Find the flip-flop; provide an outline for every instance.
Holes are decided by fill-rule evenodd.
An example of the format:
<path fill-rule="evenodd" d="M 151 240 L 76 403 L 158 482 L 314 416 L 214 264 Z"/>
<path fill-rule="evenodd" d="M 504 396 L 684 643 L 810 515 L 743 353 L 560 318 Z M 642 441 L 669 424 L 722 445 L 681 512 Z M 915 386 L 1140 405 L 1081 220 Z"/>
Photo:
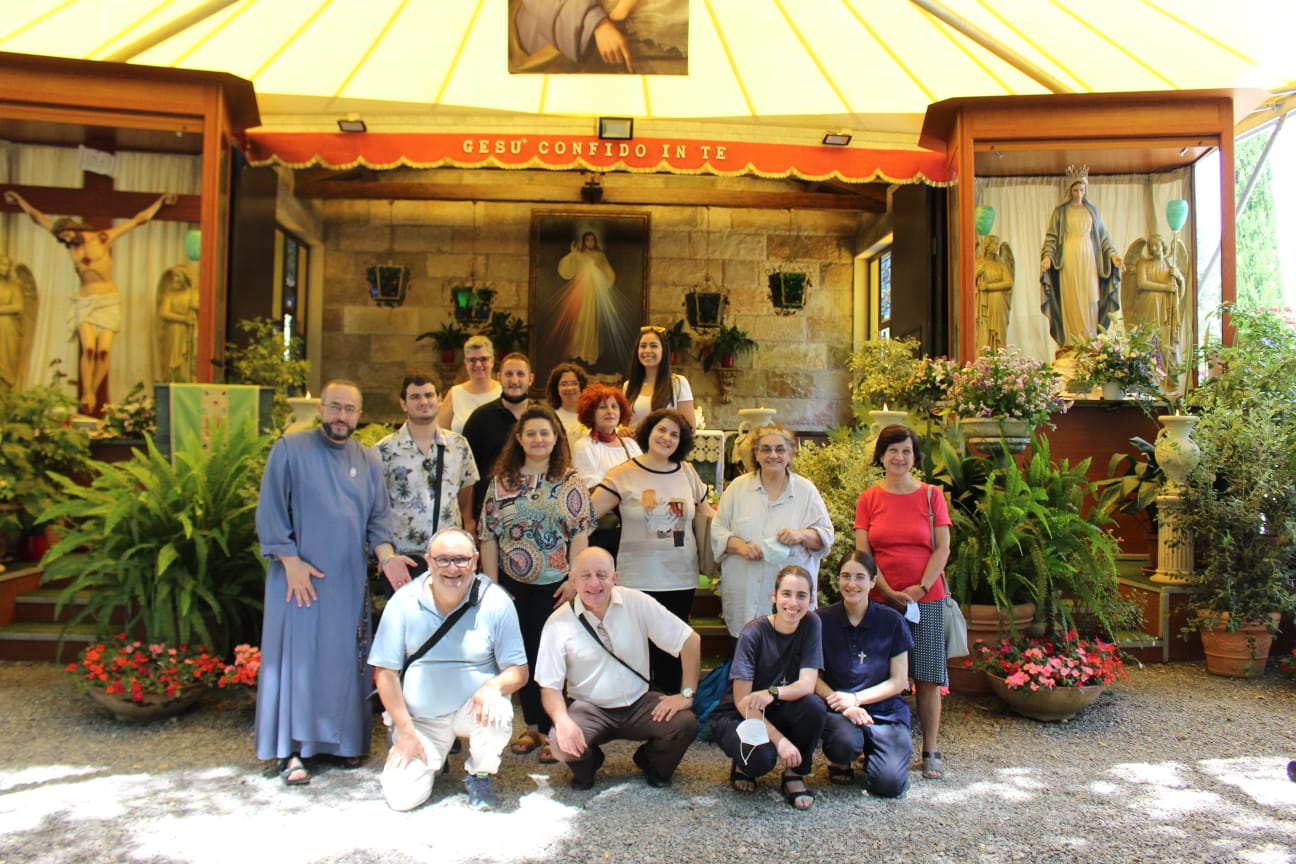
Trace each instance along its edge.
<path fill-rule="evenodd" d="M 308 785 L 311 781 L 311 774 L 298 754 L 293 754 L 279 761 L 279 777 L 286 786 L 297 786 Z"/>
<path fill-rule="evenodd" d="M 529 731 L 524 731 L 510 746 L 510 752 L 519 755 L 525 755 L 530 753 L 542 745 L 542 741 L 538 735 Z"/>

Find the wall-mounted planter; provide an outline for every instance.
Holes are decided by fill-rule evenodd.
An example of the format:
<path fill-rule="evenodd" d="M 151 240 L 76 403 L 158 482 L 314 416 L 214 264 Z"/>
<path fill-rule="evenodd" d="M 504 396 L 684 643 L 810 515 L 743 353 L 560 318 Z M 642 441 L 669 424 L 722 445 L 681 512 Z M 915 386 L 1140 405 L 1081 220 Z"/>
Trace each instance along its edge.
<path fill-rule="evenodd" d="M 404 303 L 410 273 L 409 268 L 397 265 L 379 265 L 367 269 L 367 280 L 370 296 L 377 305 L 391 307 L 398 306 Z"/>
<path fill-rule="evenodd" d="M 792 314 L 804 308 L 807 292 L 811 282 L 805 273 L 797 272 L 777 272 L 769 273 L 768 280 L 771 299 L 775 310 L 782 314 Z"/>
<path fill-rule="evenodd" d="M 719 292 L 710 292 L 690 291 L 685 295 L 686 315 L 689 325 L 696 329 L 711 329 L 718 328 L 722 322 L 727 302 L 725 295 Z"/>

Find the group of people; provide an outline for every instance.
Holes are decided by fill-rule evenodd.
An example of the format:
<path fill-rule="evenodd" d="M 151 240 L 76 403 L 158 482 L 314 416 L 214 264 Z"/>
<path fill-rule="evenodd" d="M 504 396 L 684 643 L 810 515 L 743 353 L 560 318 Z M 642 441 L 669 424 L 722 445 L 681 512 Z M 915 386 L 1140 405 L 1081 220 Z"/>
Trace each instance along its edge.
<path fill-rule="evenodd" d="M 277 760 L 284 784 L 306 784 L 318 758 L 358 766 L 369 750 L 373 713 L 364 695 L 375 685 L 392 741 L 381 784 L 390 807 L 405 810 L 424 802 L 459 738 L 467 741 L 464 782 L 472 807 L 495 806 L 492 782 L 504 750 L 568 765 L 576 788 L 592 787 L 607 741 L 621 737 L 644 742 L 633 759 L 651 785 L 667 785 L 698 729 L 693 703 L 700 676 L 700 638 L 687 622 L 697 585 L 699 543 L 709 542 L 721 567 L 724 616 L 737 641 L 729 693 L 711 716 L 715 740 L 733 760 L 731 786 L 745 793 L 781 759 L 783 796 L 799 810 L 814 804 L 804 780 L 821 740 L 833 782 L 851 783 L 860 756 L 869 792 L 886 797 L 904 792 L 911 753 L 908 709 L 900 695 L 914 678 L 924 730 L 924 776 L 939 777 L 939 691 L 944 675 L 939 599 L 949 520 L 942 495 L 913 495 L 914 434 L 900 426 L 885 431 L 877 454 L 888 480 L 861 496 L 856 522 L 858 552 L 839 565 L 842 602 L 815 612 L 819 563 L 834 542 L 833 526 L 817 489 L 790 469 L 796 439 L 783 427 L 765 427 L 749 438 L 757 469 L 729 485 L 714 511 L 705 485 L 687 460 L 693 441 L 692 395 L 686 380 L 671 373 L 661 328 L 644 327 L 634 368 L 623 388 L 589 383 L 574 363 L 553 369 L 547 390 L 552 407 L 527 399 L 534 376 L 527 356 L 509 353 L 493 379 L 493 347 L 480 336 L 464 348 L 468 380 L 440 396 L 427 374 L 407 374 L 399 396 L 407 421 L 370 450 L 352 439 L 363 407 L 360 388 L 350 381 L 329 381 L 320 400 L 320 427 L 286 435 L 271 449 L 256 518 L 268 569 L 256 725 L 258 757 Z M 392 594 L 372 635 L 367 553 L 376 556 L 381 580 Z M 891 605 L 912 600 L 923 610 L 914 634 Z M 514 698 L 521 708 L 524 729 L 511 743 Z M 930 536 L 920 557 L 913 543 L 931 523 Z"/>

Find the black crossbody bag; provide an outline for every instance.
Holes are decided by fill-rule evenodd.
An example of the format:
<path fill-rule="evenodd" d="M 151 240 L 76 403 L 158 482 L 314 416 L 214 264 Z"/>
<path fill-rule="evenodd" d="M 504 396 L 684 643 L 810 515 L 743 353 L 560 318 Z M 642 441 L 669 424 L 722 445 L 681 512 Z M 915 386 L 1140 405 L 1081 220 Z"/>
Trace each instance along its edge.
<path fill-rule="evenodd" d="M 406 673 L 411 665 L 431 650 L 470 609 L 478 604 L 481 585 L 481 580 L 474 578 L 474 582 L 470 589 L 466 603 L 460 606 L 449 615 L 432 635 L 414 652 L 407 657 L 399 674 L 399 679 L 402 685 Z M 378 691 L 376 687 L 368 696 L 373 699 L 378 696 Z"/>

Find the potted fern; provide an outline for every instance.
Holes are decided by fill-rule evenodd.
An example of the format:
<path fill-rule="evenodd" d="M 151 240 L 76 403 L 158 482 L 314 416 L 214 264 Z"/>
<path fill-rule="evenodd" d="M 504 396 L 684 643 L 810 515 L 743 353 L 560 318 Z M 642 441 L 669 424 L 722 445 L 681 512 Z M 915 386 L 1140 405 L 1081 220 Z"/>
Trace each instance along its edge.
<path fill-rule="evenodd" d="M 470 335 L 468 331 L 454 322 L 447 322 L 438 330 L 424 332 L 415 338 L 417 342 L 429 338 L 440 352 L 440 360 L 443 365 L 453 365 L 456 352 L 463 347 Z"/>
<path fill-rule="evenodd" d="M 733 369 L 738 356 L 754 352 L 758 347 L 758 343 L 736 325 L 721 325 L 716 334 L 703 349 L 702 355 L 703 369 L 709 372 L 717 363 L 721 369 Z"/>

